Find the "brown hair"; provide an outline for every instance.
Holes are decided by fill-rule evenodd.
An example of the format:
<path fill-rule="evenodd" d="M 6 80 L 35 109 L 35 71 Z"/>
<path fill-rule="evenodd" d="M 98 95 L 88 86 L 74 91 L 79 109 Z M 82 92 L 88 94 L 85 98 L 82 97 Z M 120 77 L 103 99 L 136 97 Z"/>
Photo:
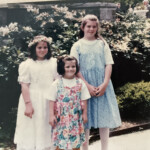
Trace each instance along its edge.
<path fill-rule="evenodd" d="M 59 56 L 57 59 L 57 71 L 60 75 L 64 75 L 65 73 L 65 68 L 64 70 L 65 63 L 66 61 L 70 61 L 75 60 L 76 62 L 76 71 L 75 76 L 79 71 L 79 67 L 77 59 L 75 57 L 67 55 L 62 55 L 64 56 Z"/>
<path fill-rule="evenodd" d="M 28 44 L 31 45 L 27 47 L 29 47 L 29 53 L 30 51 L 29 57 L 33 59 L 33 60 L 37 60 L 36 49 L 36 47 L 40 41 L 43 41 L 47 43 L 48 51 L 49 52 L 45 55 L 45 59 L 50 59 L 51 57 L 51 55 L 50 42 L 47 40 L 44 39 L 48 39 L 48 38 L 42 35 L 37 35 L 39 36 L 35 36 L 33 40 Z"/>

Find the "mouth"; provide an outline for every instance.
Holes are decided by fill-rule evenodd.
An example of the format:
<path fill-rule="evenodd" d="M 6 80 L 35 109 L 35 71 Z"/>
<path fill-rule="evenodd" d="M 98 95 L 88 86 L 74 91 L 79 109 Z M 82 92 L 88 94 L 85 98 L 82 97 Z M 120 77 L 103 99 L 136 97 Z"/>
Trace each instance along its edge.
<path fill-rule="evenodd" d="M 89 32 L 89 34 L 93 34 L 95 32 Z"/>

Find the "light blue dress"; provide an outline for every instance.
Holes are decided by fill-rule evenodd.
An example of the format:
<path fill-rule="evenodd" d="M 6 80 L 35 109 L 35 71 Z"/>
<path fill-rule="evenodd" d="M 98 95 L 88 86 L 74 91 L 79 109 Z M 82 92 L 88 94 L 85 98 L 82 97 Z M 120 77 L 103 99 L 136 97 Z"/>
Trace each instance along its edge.
<path fill-rule="evenodd" d="M 71 51 L 70 55 L 76 57 L 79 63 L 80 67 L 80 71 L 87 82 L 92 85 L 96 87 L 97 87 L 103 83 L 105 74 L 105 65 L 114 63 L 112 57 L 110 49 L 106 41 L 101 41 L 103 40 L 97 39 L 92 41 L 84 40 L 86 39 L 81 39 L 75 43 L 72 48 Z M 88 123 L 86 124 L 86 128 L 90 129 L 91 127 L 98 128 L 115 128 L 121 125 L 121 122 L 119 110 L 111 80 L 110 80 L 105 92 L 103 96 L 97 97 L 93 97 L 88 100 Z"/>

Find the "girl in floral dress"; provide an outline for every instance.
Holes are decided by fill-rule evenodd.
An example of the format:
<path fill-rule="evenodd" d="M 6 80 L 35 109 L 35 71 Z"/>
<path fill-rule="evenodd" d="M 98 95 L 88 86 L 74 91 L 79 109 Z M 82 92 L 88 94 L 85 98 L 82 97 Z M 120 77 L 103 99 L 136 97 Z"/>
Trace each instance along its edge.
<path fill-rule="evenodd" d="M 79 72 L 79 67 L 76 58 L 69 56 L 63 56 L 59 58 L 58 57 L 57 66 L 57 70 L 60 75 L 63 77 L 53 82 L 51 89 L 52 88 L 49 96 L 50 104 L 50 123 L 53 128 L 53 143 L 57 150 L 65 150 L 67 149 L 80 150 L 80 146 L 82 145 L 85 140 L 84 125 L 87 121 L 87 102 L 86 100 L 90 98 L 90 95 L 86 86 L 84 82 L 80 79 L 74 76 Z"/>
<path fill-rule="evenodd" d="M 87 143 L 86 141 L 83 147 L 83 150 L 88 150 L 88 146 L 89 130 L 91 127 L 95 128 L 99 128 L 100 136 L 101 139 L 101 150 L 108 150 L 109 128 L 115 128 L 121 125 L 121 121 L 118 106 L 110 77 L 111 77 L 112 66 L 113 62 L 114 64 L 110 49 L 107 43 L 99 34 L 99 22 L 98 18 L 94 15 L 86 15 L 83 19 L 81 25 L 80 35 L 80 39 L 72 46 L 70 55 L 76 57 L 79 63 L 80 67 L 80 72 L 76 75 L 79 77 L 85 82 L 87 86 L 92 97 L 88 100 L 88 106 L 87 110 L 88 114 L 88 121 L 86 125 L 86 137 Z M 100 148 L 96 149 L 99 150 Z"/>
<path fill-rule="evenodd" d="M 19 66 L 19 75 L 18 80 L 21 85 L 21 88 L 22 92 L 19 101 L 16 128 L 15 134 L 14 143 L 17 144 L 17 150 L 50 150 L 51 144 L 51 127 L 49 124 L 49 103 L 46 99 L 46 96 L 49 91 L 49 88 L 57 75 L 56 59 L 52 58 L 51 56 L 51 52 L 50 48 L 51 38 L 48 38 L 44 36 L 40 35 L 41 36 L 36 36 L 29 44 L 30 58 L 22 62 Z"/>

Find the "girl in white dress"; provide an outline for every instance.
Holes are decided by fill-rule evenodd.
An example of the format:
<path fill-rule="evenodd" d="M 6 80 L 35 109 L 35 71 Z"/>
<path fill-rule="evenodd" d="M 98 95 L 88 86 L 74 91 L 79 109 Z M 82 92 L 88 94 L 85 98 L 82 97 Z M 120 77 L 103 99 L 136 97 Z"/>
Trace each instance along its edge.
<path fill-rule="evenodd" d="M 22 94 L 21 95 L 19 101 L 16 128 L 14 140 L 14 143 L 17 144 L 17 150 L 49 150 L 51 145 L 51 127 L 49 124 L 49 105 L 47 99 L 46 101 L 46 96 L 52 83 L 57 75 L 57 66 L 56 59 L 52 58 L 50 48 L 51 38 L 48 38 L 44 36 L 40 35 L 35 37 L 34 40 L 29 43 L 30 57 L 19 65 L 19 75 L 18 80 L 21 85 Z"/>

